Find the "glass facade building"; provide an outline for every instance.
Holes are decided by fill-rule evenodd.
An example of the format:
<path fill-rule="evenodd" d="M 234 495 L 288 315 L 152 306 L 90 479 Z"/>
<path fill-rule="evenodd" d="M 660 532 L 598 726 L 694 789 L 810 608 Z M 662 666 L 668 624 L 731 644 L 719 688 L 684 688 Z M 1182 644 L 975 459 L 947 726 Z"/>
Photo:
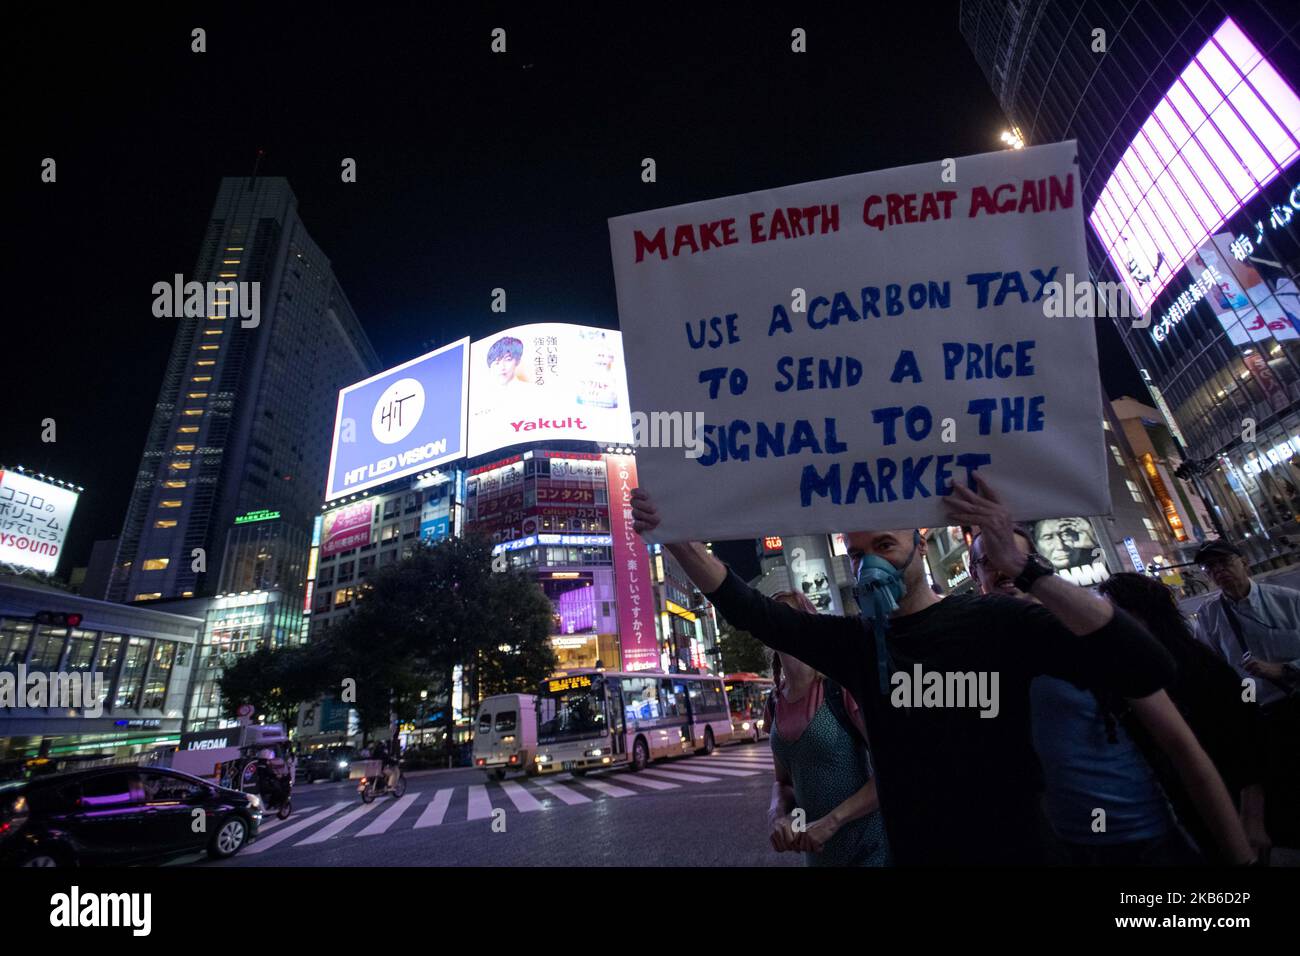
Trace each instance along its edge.
<path fill-rule="evenodd" d="M 1140 317 L 1112 318 L 1176 444 L 1168 463 L 1197 483 L 1216 531 L 1242 543 L 1257 570 L 1300 561 L 1300 187 L 1300 7 L 1282 0 L 1201 3 L 1095 2 L 1068 5 L 1029 0 L 1022 2 L 962 2 L 960 27 L 1009 119 L 1027 144 L 1077 139 L 1091 279 L 1124 288 Z M 1184 558 L 1197 546 L 1194 535 L 1184 542 Z"/>

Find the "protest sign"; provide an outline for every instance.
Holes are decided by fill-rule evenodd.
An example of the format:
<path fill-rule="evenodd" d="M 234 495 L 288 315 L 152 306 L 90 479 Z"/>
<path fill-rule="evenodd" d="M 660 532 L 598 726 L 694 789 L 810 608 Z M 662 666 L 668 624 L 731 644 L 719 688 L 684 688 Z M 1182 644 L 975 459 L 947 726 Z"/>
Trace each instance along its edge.
<path fill-rule="evenodd" d="M 693 457 L 671 447 L 641 447 L 637 455 L 642 484 L 660 504 L 664 517 L 655 541 L 946 525 L 941 498 L 978 471 L 1001 493 L 1017 519 L 1110 511 L 1093 320 L 1043 314 L 1055 283 L 1088 284 L 1076 147 L 1070 142 L 891 169 L 611 218 L 611 245 L 631 400 L 637 409 L 704 413 L 704 452 Z"/>

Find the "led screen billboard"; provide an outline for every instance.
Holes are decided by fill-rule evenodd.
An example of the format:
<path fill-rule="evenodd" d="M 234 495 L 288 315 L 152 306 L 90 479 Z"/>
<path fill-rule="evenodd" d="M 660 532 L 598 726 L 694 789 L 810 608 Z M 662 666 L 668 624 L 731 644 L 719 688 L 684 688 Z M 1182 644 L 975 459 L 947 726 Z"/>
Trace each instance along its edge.
<path fill-rule="evenodd" d="M 620 332 L 553 322 L 514 327 L 473 343 L 470 349 L 469 430 L 469 453 L 473 458 L 506 446 L 526 442 L 569 439 L 631 445 L 633 437 Z"/>
<path fill-rule="evenodd" d="M 1144 312 L 1209 237 L 1300 155 L 1300 97 L 1230 18 L 1219 27 L 1166 92 L 1123 155 L 1088 218 L 1139 311 Z"/>
<path fill-rule="evenodd" d="M 465 338 L 340 390 L 325 499 L 328 501 L 466 456 L 466 395 L 468 379 L 469 339 Z"/>
<path fill-rule="evenodd" d="M 51 574 L 56 570 L 68 527 L 79 496 L 77 492 L 12 470 L 1 470 L 0 475 L 0 562 Z"/>

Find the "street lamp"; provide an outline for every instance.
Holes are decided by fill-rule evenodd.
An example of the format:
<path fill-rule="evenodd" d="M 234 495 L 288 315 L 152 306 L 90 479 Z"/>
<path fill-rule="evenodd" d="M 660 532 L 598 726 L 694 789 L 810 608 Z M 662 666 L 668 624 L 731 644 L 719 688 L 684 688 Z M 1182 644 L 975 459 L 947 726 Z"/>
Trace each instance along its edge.
<path fill-rule="evenodd" d="M 1023 138 L 1018 128 L 1013 126 L 1009 129 L 1002 132 L 999 139 L 1004 143 L 1005 148 L 1016 150 L 1023 149 L 1025 145 Z"/>

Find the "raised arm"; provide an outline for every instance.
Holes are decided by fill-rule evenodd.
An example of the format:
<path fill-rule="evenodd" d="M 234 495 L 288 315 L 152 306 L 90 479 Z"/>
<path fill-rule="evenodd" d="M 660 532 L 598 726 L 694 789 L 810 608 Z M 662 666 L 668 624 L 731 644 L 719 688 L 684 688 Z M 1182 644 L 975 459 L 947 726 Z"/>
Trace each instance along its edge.
<path fill-rule="evenodd" d="M 767 597 L 745 583 L 698 542 L 684 542 L 665 546 L 726 621 L 734 627 L 748 632 L 764 645 L 789 654 L 845 686 L 855 687 L 861 669 L 864 649 L 869 647 L 861 620 L 832 615 L 809 614 Z M 635 489 L 631 497 L 635 530 L 641 533 L 653 530 L 659 524 L 660 515 L 654 503 L 642 489 Z"/>

